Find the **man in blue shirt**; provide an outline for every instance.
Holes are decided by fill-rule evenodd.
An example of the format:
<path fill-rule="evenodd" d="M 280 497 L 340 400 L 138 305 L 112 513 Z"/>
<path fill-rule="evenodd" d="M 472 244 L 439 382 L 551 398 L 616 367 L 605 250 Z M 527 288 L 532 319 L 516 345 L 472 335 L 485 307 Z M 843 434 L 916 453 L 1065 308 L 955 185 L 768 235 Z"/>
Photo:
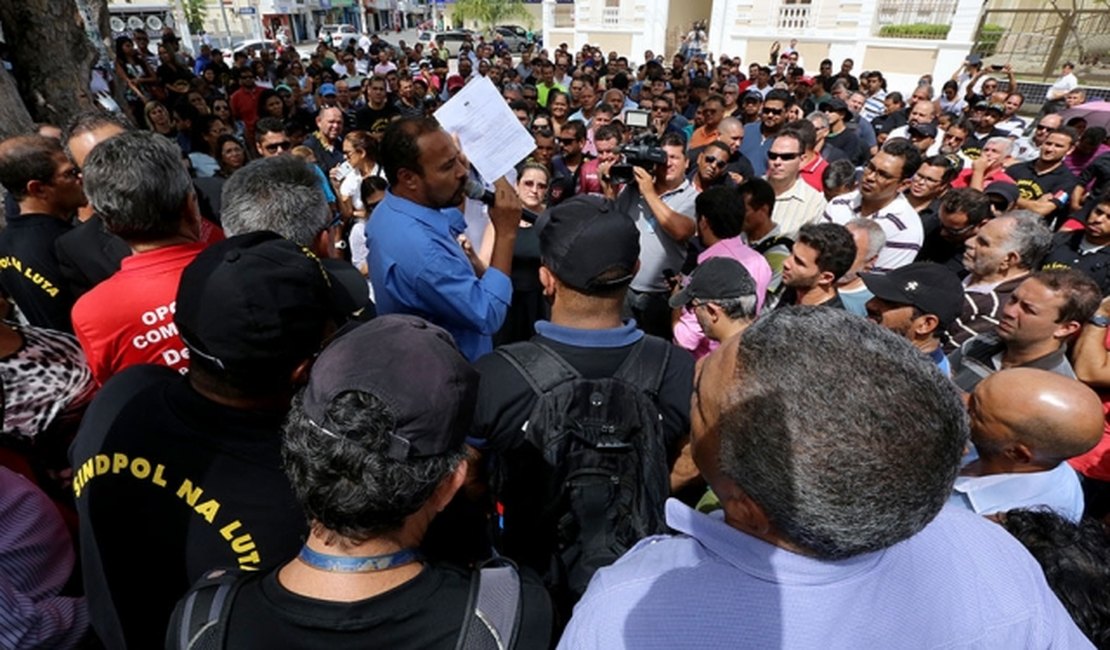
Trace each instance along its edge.
<path fill-rule="evenodd" d="M 969 425 L 957 390 L 949 380 L 921 360 L 919 351 L 899 336 L 843 310 L 814 307 L 787 307 L 764 314 L 739 336 L 728 340 L 698 366 L 691 406 L 690 455 L 720 500 L 723 512 L 701 514 L 672 499 L 667 504 L 667 524 L 680 534 L 648 537 L 615 563 L 596 572 L 558 647 L 577 650 L 635 648 L 894 648 L 985 647 L 1092 648 L 1048 585 L 1036 559 L 1002 528 L 973 513 L 943 507 L 954 481 Z"/>
<path fill-rule="evenodd" d="M 793 103 L 792 97 L 787 91 L 775 89 L 769 92 L 764 100 L 760 120 L 747 124 L 744 129 L 744 137 L 739 150 L 751 163 L 755 174 L 761 177 L 766 174 L 767 166 L 767 154 L 775 138 L 787 120 L 786 111 Z"/>
<path fill-rule="evenodd" d="M 406 313 L 420 316 L 450 331 L 462 353 L 471 361 L 492 350 L 492 336 L 504 322 L 512 292 L 510 274 L 514 242 L 521 215 L 519 197 L 504 179 L 497 180 L 495 204 L 488 209 L 495 236 L 489 268 L 473 264 L 458 240 L 467 227 L 458 205 L 462 202 L 469 168 L 452 137 L 430 118 L 412 118 L 391 122 L 382 139 L 382 163 L 390 188 L 366 225 L 369 273 L 379 314 Z"/>

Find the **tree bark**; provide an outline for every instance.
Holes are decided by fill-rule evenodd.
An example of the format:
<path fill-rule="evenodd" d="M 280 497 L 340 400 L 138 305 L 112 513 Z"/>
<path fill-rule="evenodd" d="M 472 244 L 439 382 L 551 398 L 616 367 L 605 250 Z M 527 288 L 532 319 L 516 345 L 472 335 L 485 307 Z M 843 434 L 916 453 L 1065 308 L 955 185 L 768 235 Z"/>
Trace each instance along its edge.
<path fill-rule="evenodd" d="M 89 89 L 91 68 L 99 57 L 90 40 L 90 34 L 108 34 L 106 0 L 86 0 L 99 24 L 88 31 L 74 0 L 0 0 L 0 21 L 8 44 L 18 89 L 32 118 L 38 121 L 64 126 L 73 115 L 92 106 L 96 100 Z"/>
<path fill-rule="evenodd" d="M 29 133 L 33 125 L 32 120 L 19 94 L 15 81 L 5 68 L 0 65 L 0 140 L 16 135 Z"/>

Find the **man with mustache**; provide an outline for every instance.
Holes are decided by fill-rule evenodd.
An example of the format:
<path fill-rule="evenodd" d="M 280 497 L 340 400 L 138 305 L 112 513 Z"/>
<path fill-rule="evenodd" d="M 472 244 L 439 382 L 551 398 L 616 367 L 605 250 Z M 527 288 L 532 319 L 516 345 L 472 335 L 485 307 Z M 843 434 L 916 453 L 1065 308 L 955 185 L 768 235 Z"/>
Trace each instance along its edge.
<path fill-rule="evenodd" d="M 512 295 L 511 272 L 513 249 L 521 213 L 519 198 L 511 185 L 503 179 L 497 180 L 495 204 L 488 209 L 495 236 L 490 266 L 475 265 L 458 240 L 467 227 L 459 207 L 468 177 L 468 166 L 453 138 L 431 118 L 408 118 L 390 123 L 382 139 L 382 163 L 390 187 L 366 228 L 369 272 L 379 314 L 402 313 L 418 315 L 444 328 L 453 336 L 461 352 L 471 361 L 492 350 L 492 336 L 503 324 Z"/>

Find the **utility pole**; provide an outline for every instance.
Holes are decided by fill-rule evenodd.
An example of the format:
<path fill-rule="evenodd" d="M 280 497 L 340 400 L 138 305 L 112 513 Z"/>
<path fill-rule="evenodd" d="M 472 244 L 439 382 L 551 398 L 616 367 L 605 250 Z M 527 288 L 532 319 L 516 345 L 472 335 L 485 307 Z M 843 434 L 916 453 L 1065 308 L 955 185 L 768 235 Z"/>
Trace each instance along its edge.
<path fill-rule="evenodd" d="M 229 50 L 232 44 L 232 39 L 226 5 L 228 0 L 219 0 L 220 7 L 224 26 L 226 39 L 227 39 L 226 48 Z"/>

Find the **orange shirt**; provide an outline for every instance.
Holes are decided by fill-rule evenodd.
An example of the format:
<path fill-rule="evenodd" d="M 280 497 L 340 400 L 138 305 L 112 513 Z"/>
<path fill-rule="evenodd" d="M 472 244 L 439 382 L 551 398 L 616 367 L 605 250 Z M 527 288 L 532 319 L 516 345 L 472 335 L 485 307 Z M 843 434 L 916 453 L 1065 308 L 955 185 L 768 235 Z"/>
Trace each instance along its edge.
<path fill-rule="evenodd" d="M 705 126 L 697 128 L 692 134 L 686 150 L 688 150 L 704 146 L 720 139 L 719 132 L 716 128 L 711 131 L 707 131 Z"/>

